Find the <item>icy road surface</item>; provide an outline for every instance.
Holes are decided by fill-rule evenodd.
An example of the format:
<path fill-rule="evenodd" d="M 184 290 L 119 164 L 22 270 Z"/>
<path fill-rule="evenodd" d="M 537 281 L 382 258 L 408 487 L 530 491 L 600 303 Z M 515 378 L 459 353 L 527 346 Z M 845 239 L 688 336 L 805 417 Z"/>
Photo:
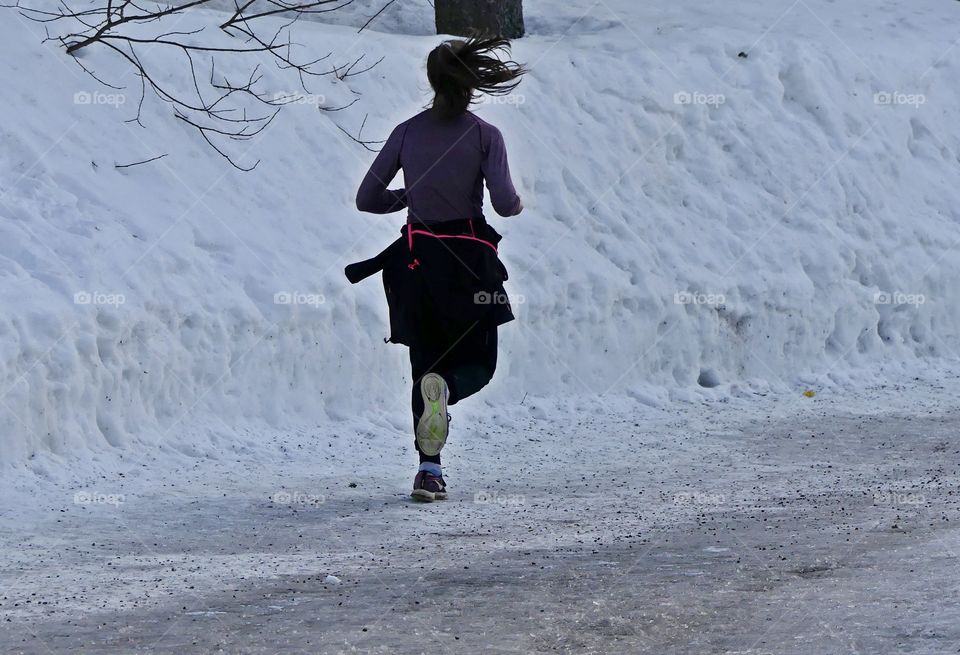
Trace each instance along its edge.
<path fill-rule="evenodd" d="M 960 412 L 953 379 L 830 397 L 753 396 L 708 403 L 674 402 L 661 409 L 620 405 L 586 409 L 541 406 L 515 431 L 486 421 L 468 430 L 462 420 L 447 451 L 451 500 L 430 505 L 413 504 L 405 496 L 413 471 L 406 442 L 388 447 L 339 431 L 285 437 L 278 448 L 289 454 L 286 464 L 203 462 L 178 470 L 111 476 L 67 488 L 20 480 L 5 501 L 0 578 L 3 653 L 367 653 L 960 653 L 960 525 L 958 484 Z M 349 465 L 351 438 L 360 456 Z"/>

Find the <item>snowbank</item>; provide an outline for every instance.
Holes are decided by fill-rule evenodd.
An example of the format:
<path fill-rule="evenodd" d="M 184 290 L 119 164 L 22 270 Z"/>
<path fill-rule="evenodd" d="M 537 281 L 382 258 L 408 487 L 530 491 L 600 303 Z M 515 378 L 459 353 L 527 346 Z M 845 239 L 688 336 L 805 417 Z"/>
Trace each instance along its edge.
<path fill-rule="evenodd" d="M 530 35 L 514 51 L 533 71 L 513 100 L 479 106 L 478 113 L 503 128 L 527 211 L 518 219 L 498 220 L 519 321 L 504 329 L 502 367 L 487 398 L 513 402 L 529 395 L 630 393 L 639 397 L 728 393 L 732 386 L 778 387 L 816 380 L 845 384 L 857 370 L 897 370 L 928 358 L 954 357 L 960 314 L 954 291 L 960 282 L 957 106 L 957 6 L 927 0 L 855 10 L 827 2 L 676 3 L 658 13 L 630 1 L 578 2 L 529 2 Z M 0 294 L 0 463 L 83 457 L 134 446 L 221 457 L 257 446 L 264 429 L 359 420 L 393 440 L 407 428 L 405 351 L 381 344 L 388 327 L 378 283 L 349 287 L 341 276 L 345 263 L 374 253 L 394 236 L 403 217 L 360 216 L 352 206 L 353 192 L 372 156 L 343 135 L 337 124 L 354 133 L 369 113 L 364 135 L 378 139 L 428 101 L 422 61 L 437 37 L 393 34 L 347 26 L 307 23 L 297 28 L 300 42 L 345 64 L 362 54 L 386 60 L 367 75 L 318 83 L 317 100 L 290 105 L 262 137 L 236 151 L 261 165 L 251 174 L 236 172 L 155 100 L 146 103 L 143 129 L 130 122 L 140 85 L 123 64 L 91 49 L 87 59 L 102 76 L 127 84 L 120 93 L 98 85 L 53 47 L 39 45 L 42 32 L 6 13 L 0 32 L 7 54 L 0 156 Z M 172 85 L 184 84 L 175 55 L 157 50 Z M 356 96 L 361 100 L 344 112 L 317 112 L 317 103 L 335 107 Z M 402 19 L 414 34 L 425 23 L 406 9 Z M 294 82 L 274 74 L 264 82 L 289 92 Z M 166 153 L 170 156 L 140 167 L 114 168 Z M 371 27 L 388 30 L 388 16 Z"/>

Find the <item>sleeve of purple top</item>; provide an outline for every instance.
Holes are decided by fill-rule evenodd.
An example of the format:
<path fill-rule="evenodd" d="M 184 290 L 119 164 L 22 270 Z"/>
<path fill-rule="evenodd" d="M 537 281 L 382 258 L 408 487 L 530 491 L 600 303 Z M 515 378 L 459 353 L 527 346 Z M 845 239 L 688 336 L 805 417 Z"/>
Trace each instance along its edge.
<path fill-rule="evenodd" d="M 519 214 L 521 210 L 521 200 L 516 191 L 511 178 L 506 149 L 502 135 L 498 129 L 490 125 L 482 125 L 484 155 L 482 166 L 482 171 L 490 195 L 491 203 L 495 211 L 501 216 L 507 217 Z"/>
<path fill-rule="evenodd" d="M 356 198 L 356 206 L 359 211 L 372 213 L 383 214 L 399 211 L 407 206 L 405 189 L 397 189 L 391 190 L 386 187 L 393 179 L 400 168 L 400 153 L 406 126 L 401 125 L 394 129 L 384 146 L 377 156 L 361 183 Z"/>

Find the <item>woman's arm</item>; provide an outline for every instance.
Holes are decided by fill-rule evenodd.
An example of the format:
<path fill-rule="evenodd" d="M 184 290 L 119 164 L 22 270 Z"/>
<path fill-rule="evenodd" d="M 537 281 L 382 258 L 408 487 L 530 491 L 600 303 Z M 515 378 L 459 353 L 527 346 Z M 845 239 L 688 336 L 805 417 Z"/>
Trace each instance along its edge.
<path fill-rule="evenodd" d="M 356 206 L 359 211 L 380 214 L 385 214 L 401 210 L 407 206 L 405 189 L 388 190 L 387 186 L 393 179 L 400 168 L 400 153 L 405 132 L 405 123 L 394 129 L 383 148 L 378 155 L 360 185 L 356 199 Z"/>
<path fill-rule="evenodd" d="M 502 135 L 498 129 L 490 125 L 482 125 L 484 154 L 482 170 L 494 210 L 500 215 L 506 217 L 518 215 L 522 210 L 523 205 L 516 191 L 511 178 L 505 145 Z"/>

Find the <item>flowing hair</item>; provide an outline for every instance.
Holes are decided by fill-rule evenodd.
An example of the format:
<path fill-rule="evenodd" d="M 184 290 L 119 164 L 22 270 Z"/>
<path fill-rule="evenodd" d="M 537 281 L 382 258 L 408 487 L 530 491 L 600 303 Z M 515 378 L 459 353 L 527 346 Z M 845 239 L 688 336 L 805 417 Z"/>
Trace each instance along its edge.
<path fill-rule="evenodd" d="M 498 37 L 473 37 L 467 40 L 452 40 L 444 42 L 430 52 L 427 59 L 427 71 L 428 79 L 436 95 L 433 104 L 433 111 L 443 119 L 454 118 L 464 113 L 473 101 L 477 92 L 498 95 L 509 94 L 520 82 L 521 76 L 528 71 L 522 65 L 510 59 L 501 59 L 499 55 L 510 53 L 510 40 Z"/>

